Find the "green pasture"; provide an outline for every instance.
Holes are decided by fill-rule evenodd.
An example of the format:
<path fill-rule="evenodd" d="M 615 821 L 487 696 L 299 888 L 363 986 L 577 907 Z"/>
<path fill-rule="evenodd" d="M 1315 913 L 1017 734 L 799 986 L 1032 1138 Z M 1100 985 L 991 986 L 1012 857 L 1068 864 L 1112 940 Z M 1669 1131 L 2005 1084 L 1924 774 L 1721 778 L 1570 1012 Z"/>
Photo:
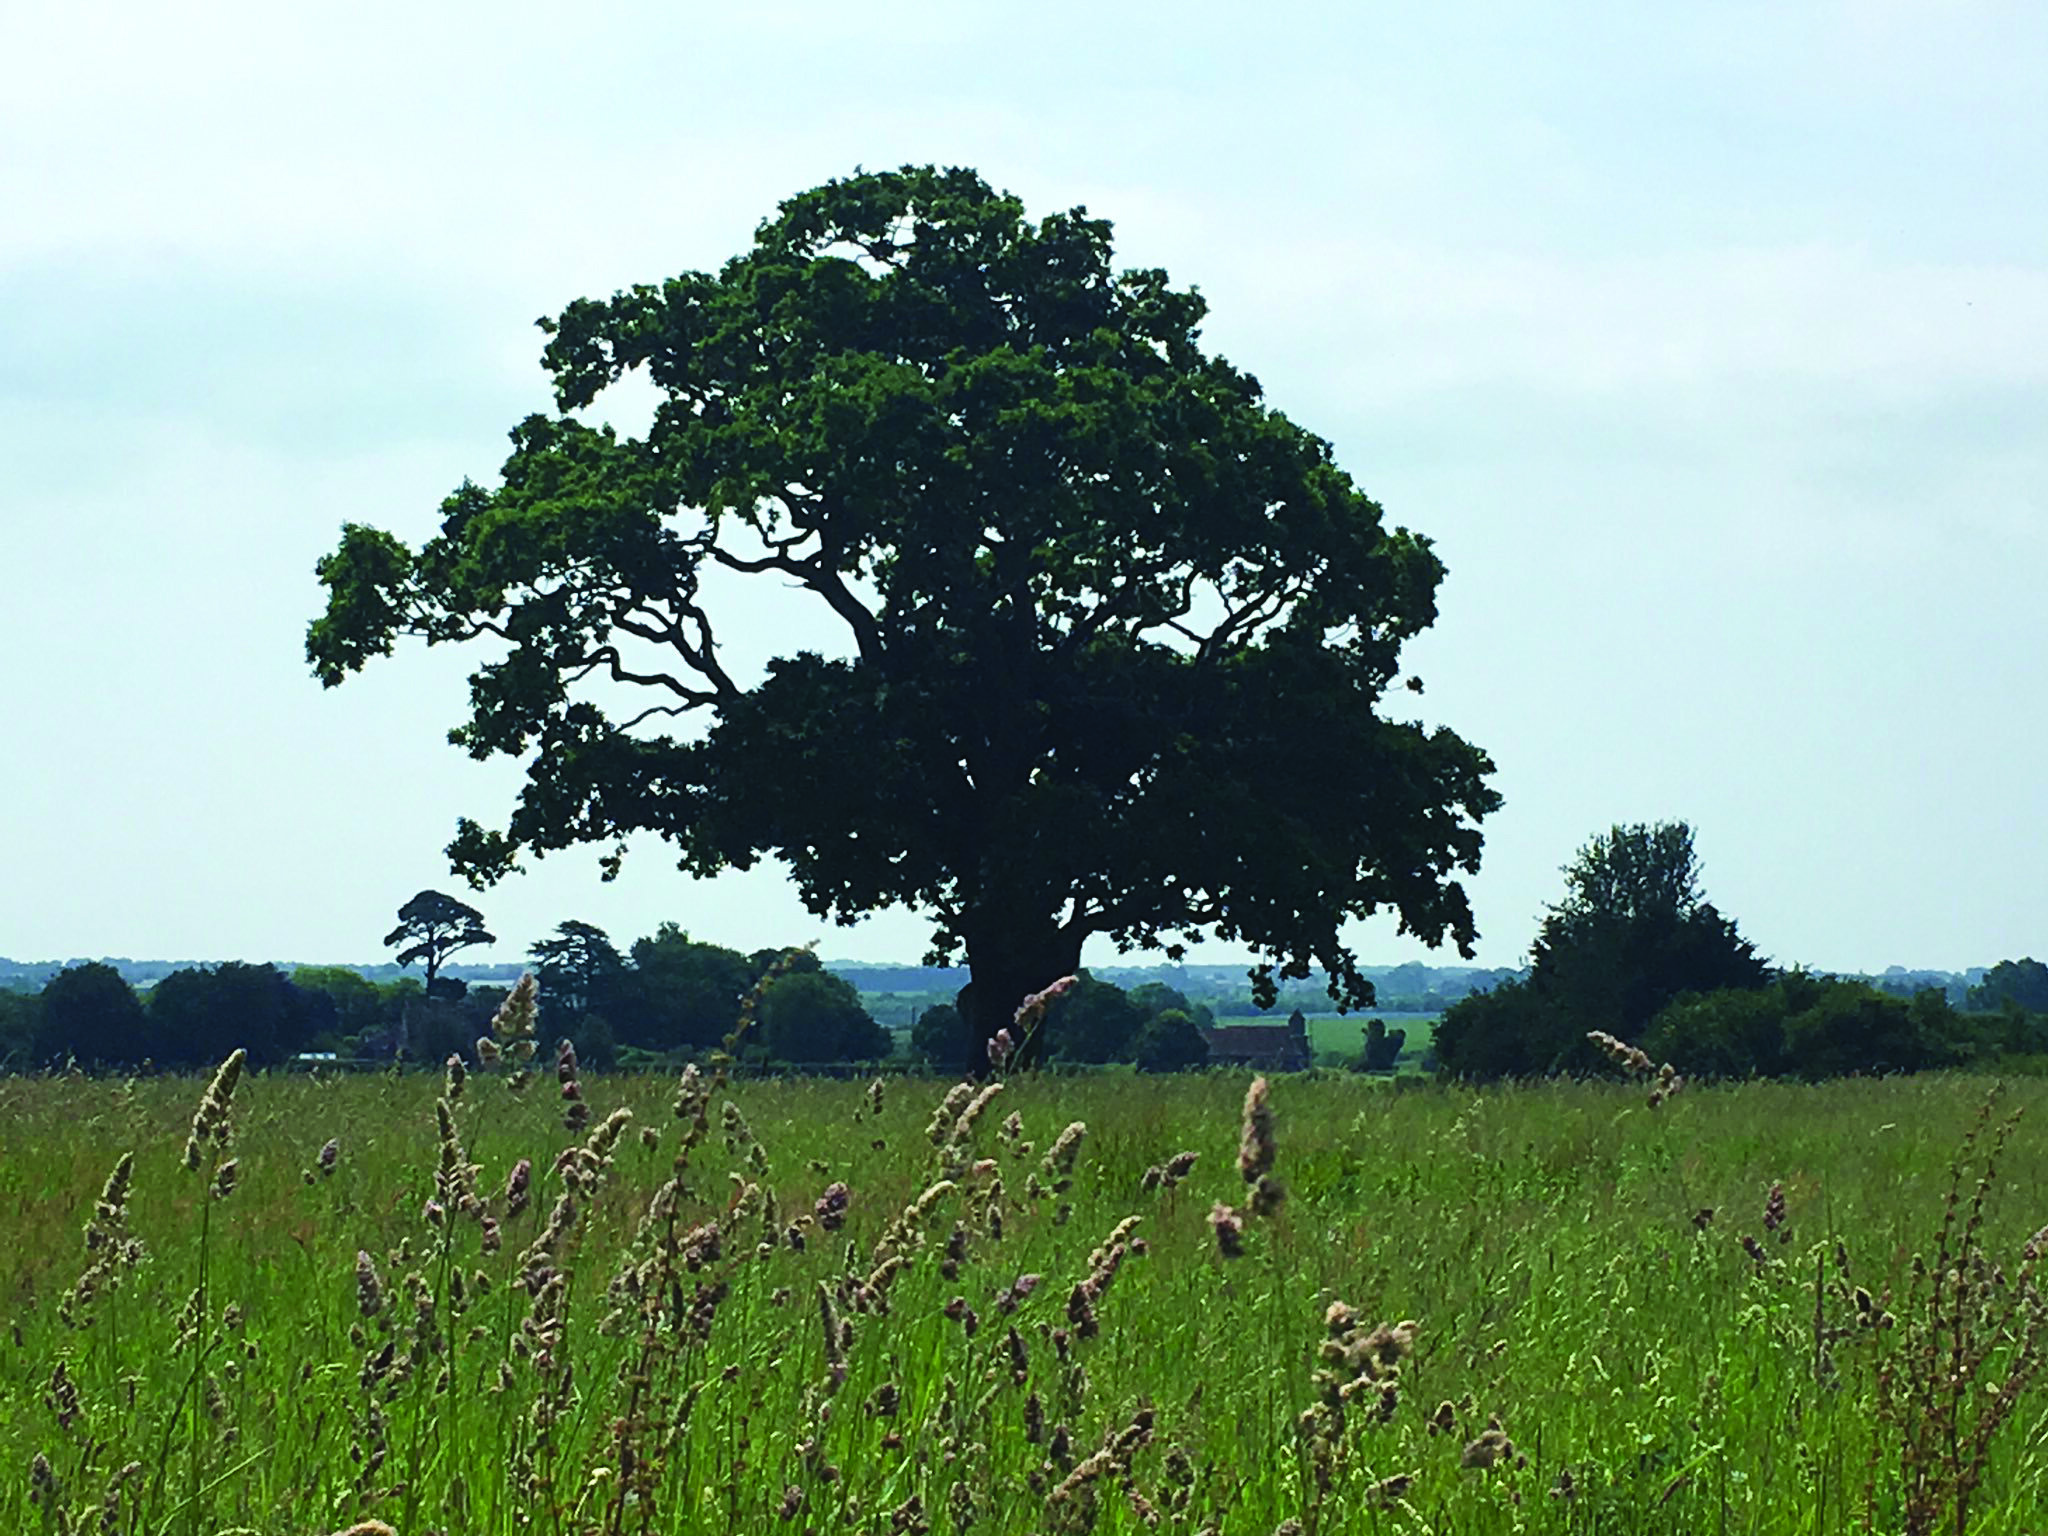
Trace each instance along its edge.
<path fill-rule="evenodd" d="M 1 1522 L 7 1530 L 316 1536 L 376 1518 L 406 1536 L 666 1532 L 1205 1532 L 1578 1532 L 1829 1532 L 1915 1528 L 1906 1500 L 1942 1392 L 1905 1390 L 1966 1360 L 1977 1375 L 1946 1435 L 1964 1450 L 2024 1342 L 1997 1306 L 2028 1278 L 2022 1245 L 2048 1218 L 2048 1083 L 2015 1083 L 1996 1113 L 2028 1108 L 1990 1182 L 1969 1258 L 1962 1236 L 1980 1165 L 1965 1168 L 1950 1260 L 1984 1305 L 1930 1354 L 1912 1266 L 1935 1249 L 1955 1156 L 1991 1085 L 1965 1076 L 1688 1090 L 1653 1111 L 1638 1090 L 1592 1083 L 1478 1092 L 1315 1074 L 1272 1082 L 1278 1209 L 1242 1217 L 1241 1256 L 1220 1252 L 1214 1208 L 1248 1206 L 1237 1163 L 1246 1075 L 1150 1079 L 1128 1073 L 1013 1081 L 963 1131 L 955 1112 L 929 1133 L 944 1083 L 892 1081 L 875 1113 L 861 1084 L 794 1080 L 721 1086 L 679 1175 L 675 1082 L 646 1077 L 586 1080 L 589 1126 L 566 1130 L 557 1085 L 472 1078 L 440 1137 L 436 1077 L 247 1078 L 233 1097 L 233 1141 L 183 1164 L 199 1081 L 0 1080 Z M 2019 1395 L 1983 1452 L 1968 1530 L 2037 1534 L 2048 1475 L 2048 1416 L 2039 1393 Z M 134 1151 L 133 1190 L 91 1254 L 81 1239 L 115 1159 Z M 123 1228 L 145 1249 L 89 1302 L 65 1295 Z M 533 1203 L 515 1217 L 501 1192 L 518 1159 L 533 1165 Z M 1064 1126 L 1085 1123 L 1070 1171 L 1044 1165 Z M 1145 1177 L 1182 1151 L 1196 1160 L 1177 1187 Z M 219 1157 L 237 1159 L 231 1193 L 206 1194 Z M 633 1115 L 608 1149 L 591 1135 L 618 1108 Z M 843 1228 L 818 1203 L 836 1181 L 848 1187 Z"/>
<path fill-rule="evenodd" d="M 1306 1016 L 1311 1047 L 1316 1054 L 1334 1053 L 1349 1061 L 1357 1057 L 1363 1047 L 1364 1031 L 1371 1014 L 1357 1013 L 1348 1014 L 1320 1013 Z M 1419 1014 L 1381 1015 L 1389 1031 L 1401 1028 L 1407 1032 L 1400 1060 L 1403 1068 L 1414 1067 L 1428 1050 L 1433 1038 L 1435 1021 L 1442 1015 Z"/>

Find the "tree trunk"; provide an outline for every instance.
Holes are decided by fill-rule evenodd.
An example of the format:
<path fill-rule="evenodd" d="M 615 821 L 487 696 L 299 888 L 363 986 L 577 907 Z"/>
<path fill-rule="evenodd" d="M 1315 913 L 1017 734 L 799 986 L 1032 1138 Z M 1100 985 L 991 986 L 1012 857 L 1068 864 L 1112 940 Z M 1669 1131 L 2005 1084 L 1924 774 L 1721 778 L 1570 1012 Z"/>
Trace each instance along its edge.
<path fill-rule="evenodd" d="M 989 1044 L 999 1029 L 1010 1026 L 1023 999 L 1078 969 L 1082 936 L 1047 925 L 996 923 L 985 929 L 969 928 L 965 953 L 972 978 L 959 992 L 956 1004 L 968 1028 L 970 1046 L 968 1069 L 971 1076 L 984 1077 L 989 1073 Z M 1041 1040 L 1030 1043 L 1035 1058 Z"/>

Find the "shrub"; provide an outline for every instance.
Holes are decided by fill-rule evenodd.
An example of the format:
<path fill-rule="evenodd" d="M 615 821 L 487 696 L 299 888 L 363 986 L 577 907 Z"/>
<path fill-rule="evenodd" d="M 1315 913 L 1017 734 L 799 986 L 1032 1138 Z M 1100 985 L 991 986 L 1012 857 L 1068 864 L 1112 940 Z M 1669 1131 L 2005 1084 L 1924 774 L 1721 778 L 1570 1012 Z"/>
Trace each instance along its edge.
<path fill-rule="evenodd" d="M 1969 1025 L 1936 989 L 1925 990 L 1909 1000 L 1889 995 L 1863 982 L 1796 971 L 1785 973 L 1763 991 L 1727 990 L 1682 998 L 1660 1013 L 1642 1042 L 1649 1055 L 1670 1062 L 1689 1077 L 1790 1076 L 1812 1081 L 1842 1075 L 1916 1071 L 1959 1064 L 1970 1057 L 1977 1043 Z"/>
<path fill-rule="evenodd" d="M 874 1059 L 891 1054 L 893 1038 L 865 1011 L 854 988 L 842 978 L 820 970 L 798 970 L 774 979 L 763 993 L 761 1005 L 761 1034 L 770 1059 L 792 1063 L 808 1063 Z"/>
<path fill-rule="evenodd" d="M 1388 1030 L 1383 1020 L 1373 1017 L 1365 1025 L 1362 1049 L 1353 1065 L 1356 1070 L 1368 1072 L 1389 1072 L 1394 1070 L 1406 1041 L 1406 1029 Z"/>
<path fill-rule="evenodd" d="M 911 1048 L 914 1055 L 928 1064 L 953 1069 L 965 1068 L 972 1050 L 965 1018 L 956 1006 L 949 1003 L 940 1003 L 924 1009 L 914 1024 L 911 1036 Z"/>
<path fill-rule="evenodd" d="M 1166 1008 L 1155 1014 L 1142 1028 L 1135 1044 L 1135 1060 L 1140 1071 L 1159 1073 L 1188 1070 L 1206 1065 L 1209 1055 L 1208 1040 L 1188 1012 L 1178 1008 Z"/>

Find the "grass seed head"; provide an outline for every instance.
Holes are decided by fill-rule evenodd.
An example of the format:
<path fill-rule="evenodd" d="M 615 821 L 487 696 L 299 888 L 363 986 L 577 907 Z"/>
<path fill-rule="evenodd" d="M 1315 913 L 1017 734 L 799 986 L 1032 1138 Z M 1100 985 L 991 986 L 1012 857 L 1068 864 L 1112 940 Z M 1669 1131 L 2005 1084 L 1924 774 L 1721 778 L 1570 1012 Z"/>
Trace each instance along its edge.
<path fill-rule="evenodd" d="M 1219 1254 L 1227 1260 L 1243 1256 L 1244 1217 L 1237 1209 L 1221 1202 L 1213 1204 L 1208 1219 L 1214 1233 Z"/>
<path fill-rule="evenodd" d="M 359 1312 L 365 1318 L 377 1316 L 384 1308 L 384 1291 L 370 1254 L 364 1250 L 358 1250 L 355 1267 L 356 1284 Z"/>
<path fill-rule="evenodd" d="M 556 1074 L 564 1107 L 562 1118 L 564 1127 L 572 1132 L 580 1132 L 588 1125 L 589 1110 L 581 1092 L 578 1060 L 572 1040 L 565 1038 L 558 1045 Z"/>
<path fill-rule="evenodd" d="M 1042 1023 L 1047 1011 L 1056 1000 L 1078 984 L 1078 976 L 1069 973 L 1055 980 L 1043 989 L 1025 997 L 1015 1012 L 1010 1028 L 1013 1040 L 1028 1041 Z"/>
<path fill-rule="evenodd" d="M 1240 1173 L 1246 1183 L 1254 1185 L 1273 1168 L 1277 1152 L 1268 1080 L 1262 1075 L 1254 1078 L 1247 1092 L 1243 1112 L 1243 1128 L 1238 1159 Z"/>
<path fill-rule="evenodd" d="M 1513 1457 L 1515 1453 L 1514 1443 L 1497 1424 L 1490 1426 L 1464 1447 L 1460 1459 L 1461 1466 L 1467 1469 L 1488 1469 Z"/>
<path fill-rule="evenodd" d="M 233 1095 L 246 1061 L 246 1052 L 238 1047 L 220 1064 L 203 1095 L 192 1120 L 184 1155 L 186 1168 L 199 1171 L 209 1146 L 217 1149 L 225 1146 L 231 1134 L 231 1111 Z"/>
<path fill-rule="evenodd" d="M 1049 1183 L 1053 1193 L 1062 1193 L 1069 1187 L 1081 1144 L 1087 1132 L 1086 1123 L 1074 1120 L 1063 1129 L 1041 1162 L 1041 1171 Z"/>
<path fill-rule="evenodd" d="M 834 1182 L 827 1187 L 814 1204 L 814 1216 L 820 1228 L 828 1232 L 836 1232 L 842 1229 L 850 1203 L 850 1190 L 844 1182 Z"/>
<path fill-rule="evenodd" d="M 927 1127 L 927 1136 L 934 1147 L 944 1145 L 951 1131 L 975 1094 L 974 1084 L 962 1081 L 950 1088 L 936 1109 Z"/>
<path fill-rule="evenodd" d="M 532 1164 L 530 1159 L 520 1158 L 509 1172 L 504 1192 L 505 1218 L 509 1220 L 517 1217 L 528 1207 L 531 1197 Z"/>
<path fill-rule="evenodd" d="M 1285 1187 L 1269 1174 L 1262 1174 L 1254 1186 L 1249 1204 L 1251 1214 L 1262 1218 L 1272 1216 L 1285 1201 Z"/>
<path fill-rule="evenodd" d="M 1365 1492 L 1365 1501 L 1372 1506 L 1383 1506 L 1395 1503 L 1404 1497 L 1414 1482 L 1416 1473 L 1403 1473 L 1390 1476 L 1369 1485 Z"/>

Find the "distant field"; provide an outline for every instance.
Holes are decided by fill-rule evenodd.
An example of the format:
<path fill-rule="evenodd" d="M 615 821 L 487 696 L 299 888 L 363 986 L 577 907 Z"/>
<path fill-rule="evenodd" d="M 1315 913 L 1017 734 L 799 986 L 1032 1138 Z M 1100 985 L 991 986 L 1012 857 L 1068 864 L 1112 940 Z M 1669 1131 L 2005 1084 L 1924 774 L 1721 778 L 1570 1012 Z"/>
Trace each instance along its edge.
<path fill-rule="evenodd" d="M 1315 1052 L 1338 1052 L 1350 1059 L 1362 1050 L 1364 1032 L 1368 1018 L 1380 1016 L 1389 1031 L 1402 1028 L 1406 1033 L 1401 1059 L 1403 1067 L 1417 1063 L 1433 1042 L 1435 1022 L 1441 1014 L 1349 1014 L 1322 1013 L 1307 1016 L 1311 1046 Z"/>
<path fill-rule="evenodd" d="M 181 1161 L 199 1082 L 0 1081 L 0 1277 L 12 1328 L 0 1336 L 0 1529 L 208 1536 L 317 1536 L 375 1516 L 405 1535 L 629 1532 L 1167 1532 L 1265 1536 L 1295 1519 L 1305 1532 L 1858 1531 L 1871 1479 L 1877 1530 L 1900 1530 L 1899 1451 L 1916 1419 L 1880 1420 L 1880 1367 L 1915 1368 L 1911 1256 L 1933 1251 L 1952 1155 L 1989 1086 L 1965 1077 L 1691 1090 L 1653 1112 L 1638 1091 L 1597 1084 L 1479 1093 L 1326 1075 L 1273 1082 L 1279 1209 L 1245 1219 L 1241 1258 L 1220 1255 L 1211 1207 L 1247 1205 L 1237 1157 L 1244 1074 L 1148 1079 L 1127 1073 L 1012 1082 L 948 1152 L 928 1135 L 944 1083 L 895 1081 L 873 1114 L 858 1083 L 742 1082 L 710 1096 L 708 1135 L 684 1157 L 672 1083 L 642 1076 L 584 1082 L 593 1127 L 629 1109 L 612 1147 L 564 1128 L 556 1085 L 472 1080 L 439 1139 L 433 1078 L 251 1079 L 234 1096 L 233 1191 L 209 1200 L 210 1142 L 194 1174 Z M 2011 1091 L 2032 1109 L 1999 1168 L 1981 1232 L 1987 1302 L 2024 1279 L 2023 1239 L 2048 1218 L 2048 1082 Z M 2038 1534 L 2048 1423 L 2035 1393 L 1988 1448 L 1970 1531 Z M 80 1235 L 118 1155 L 134 1149 L 133 1185 L 90 1254 Z M 96 1300 L 63 1302 L 91 1258 L 122 1254 L 130 1232 L 144 1251 Z M 1989 1338 L 1966 1426 L 2013 1355 L 2012 1338 Z M 1145 1171 L 1185 1151 L 1197 1160 L 1179 1188 L 1146 1188 Z M 532 1164 L 532 1204 L 514 1216 L 502 1191 L 519 1158 Z M 1069 1122 L 1082 1122 L 1070 1171 L 1044 1161 Z"/>
<path fill-rule="evenodd" d="M 1317 1052 L 1335 1052 L 1352 1059 L 1361 1051 L 1366 1020 L 1376 1015 L 1361 1013 L 1342 1015 L 1332 1012 L 1306 1015 L 1312 1049 Z M 896 1036 L 898 1053 L 908 1053 L 910 1029 L 917 1015 L 931 1000 L 882 994 L 864 998 L 865 1006 Z M 1380 1013 L 1389 1029 L 1404 1029 L 1407 1034 L 1401 1059 L 1403 1067 L 1414 1067 L 1429 1048 L 1439 1013 L 1400 1014 Z M 1216 1021 L 1225 1025 L 1263 1024 L 1278 1028 L 1284 1024 L 1284 1016 L 1250 1018 L 1231 1016 Z"/>

